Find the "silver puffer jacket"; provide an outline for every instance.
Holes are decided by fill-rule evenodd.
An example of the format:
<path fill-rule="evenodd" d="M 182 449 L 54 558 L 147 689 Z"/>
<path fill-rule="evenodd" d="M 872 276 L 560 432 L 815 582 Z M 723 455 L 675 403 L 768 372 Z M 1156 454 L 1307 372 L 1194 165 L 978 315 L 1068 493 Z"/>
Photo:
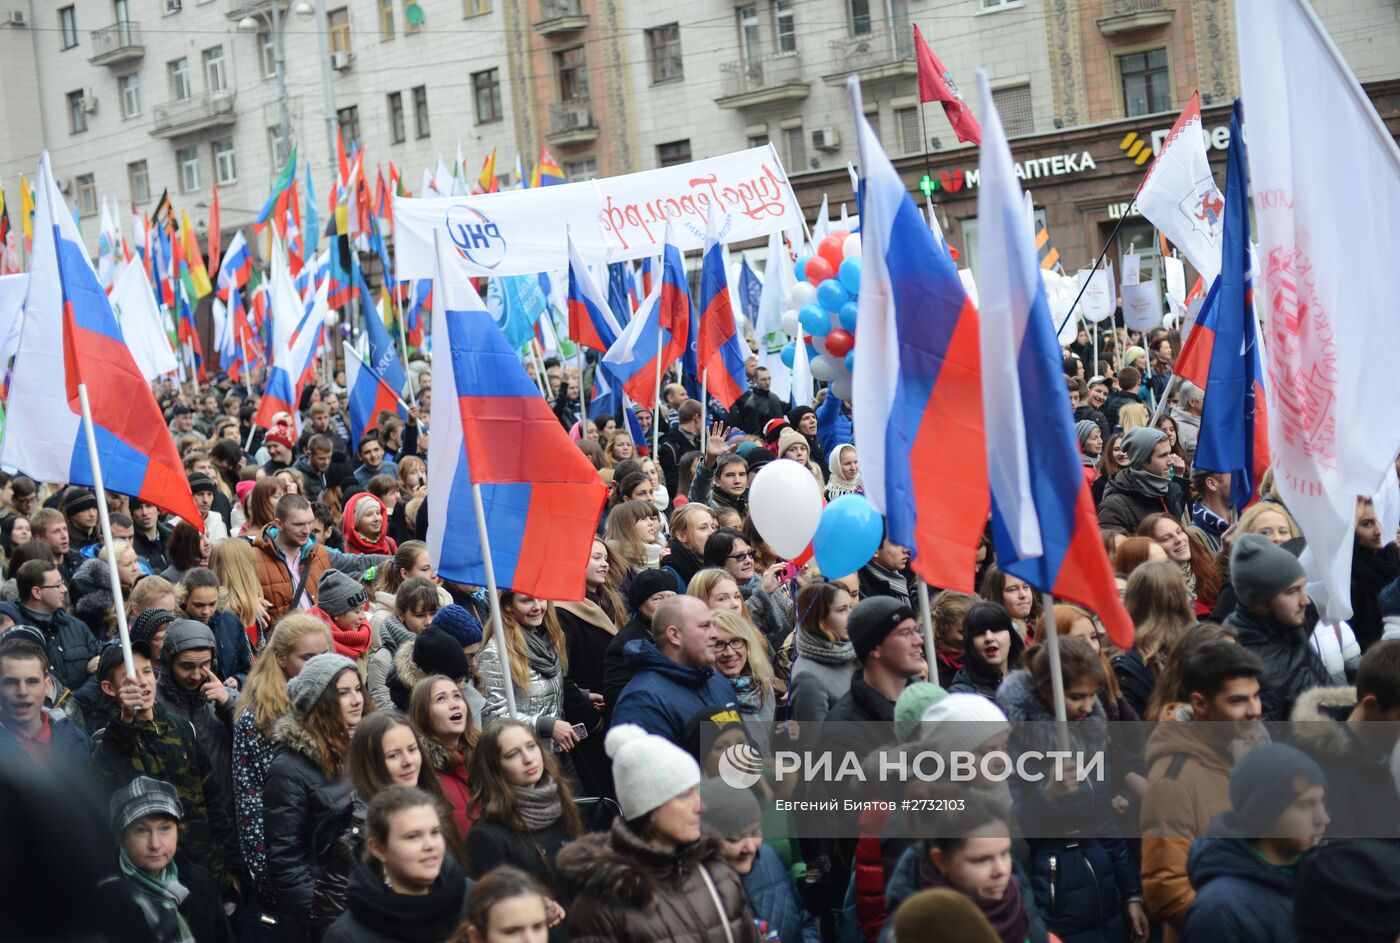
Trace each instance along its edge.
<path fill-rule="evenodd" d="M 531 667 L 528 687 L 515 686 L 516 717 L 533 727 L 545 747 L 554 752 L 561 752 L 553 740 L 553 729 L 556 722 L 563 718 L 564 675 L 561 669 L 552 677 L 543 676 Z M 493 638 L 479 652 L 476 663 L 486 701 L 482 711 L 483 722 L 488 722 L 494 718 L 508 715 L 505 693 L 505 676 L 508 671 L 508 660 L 504 665 Z"/>

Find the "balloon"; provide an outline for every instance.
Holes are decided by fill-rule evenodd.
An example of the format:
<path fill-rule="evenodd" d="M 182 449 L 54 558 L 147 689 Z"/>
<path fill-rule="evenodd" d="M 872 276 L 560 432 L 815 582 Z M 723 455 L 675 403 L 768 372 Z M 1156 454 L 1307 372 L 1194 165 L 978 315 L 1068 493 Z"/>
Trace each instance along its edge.
<path fill-rule="evenodd" d="M 804 281 L 798 283 L 790 293 L 790 304 L 795 309 L 799 309 L 805 305 L 815 303 L 817 298 L 817 287 Z"/>
<path fill-rule="evenodd" d="M 796 353 L 796 341 L 789 341 L 782 349 L 780 353 L 780 358 L 784 365 L 791 369 L 794 365 Z"/>
<path fill-rule="evenodd" d="M 825 579 L 838 579 L 855 572 L 868 563 L 880 547 L 884 531 L 881 515 L 875 511 L 863 494 L 848 494 L 837 498 L 824 508 L 814 539 L 813 545 L 816 561 Z"/>
<path fill-rule="evenodd" d="M 820 353 L 813 344 L 812 340 L 809 336 L 806 340 L 806 345 L 808 352 L 809 363 L 820 355 Z"/>
<path fill-rule="evenodd" d="M 797 333 L 799 321 L 797 310 L 786 310 L 781 317 L 781 324 L 782 330 L 790 336 L 795 336 Z"/>
<path fill-rule="evenodd" d="M 854 332 L 857 327 L 859 305 L 854 301 L 849 301 L 841 307 L 839 315 L 839 320 L 843 329 L 850 332 Z"/>
<path fill-rule="evenodd" d="M 854 370 L 855 362 L 854 350 L 845 355 L 845 364 L 847 372 L 853 374 Z"/>
<path fill-rule="evenodd" d="M 841 262 L 839 269 L 839 282 L 847 290 L 854 295 L 859 293 L 861 277 L 861 260 L 857 258 L 848 258 Z"/>
<path fill-rule="evenodd" d="M 853 350 L 854 338 L 847 330 L 834 329 L 826 336 L 826 349 L 829 354 L 842 359 Z"/>
<path fill-rule="evenodd" d="M 822 515 L 822 501 L 821 490 L 809 469 L 797 462 L 781 460 L 767 463 L 754 477 L 749 494 L 750 518 L 757 532 L 777 555 L 791 560 L 803 553 L 815 534 Z"/>
<path fill-rule="evenodd" d="M 861 248 L 860 235 L 857 233 L 847 237 L 843 244 L 843 254 L 844 258 L 859 258 L 861 255 Z"/>
<path fill-rule="evenodd" d="M 799 321 L 802 327 L 807 333 L 812 335 L 823 336 L 831 330 L 831 319 L 829 314 L 817 305 L 806 305 L 799 313 Z"/>
<path fill-rule="evenodd" d="M 810 371 L 813 378 L 820 381 L 831 381 L 841 375 L 838 360 L 829 354 L 821 354 L 810 362 Z"/>
<path fill-rule="evenodd" d="M 794 266 L 796 278 L 800 282 L 805 281 L 806 277 L 805 271 L 807 263 L 814 257 L 811 256 L 800 256 L 796 261 Z"/>
<path fill-rule="evenodd" d="M 818 286 L 816 292 L 817 302 L 826 310 L 830 312 L 838 312 L 847 301 L 849 297 L 849 293 L 841 280 L 835 279 L 828 279 Z"/>
<path fill-rule="evenodd" d="M 673 499 L 673 506 L 678 507 L 682 506 L 688 503 L 688 499 L 686 495 L 680 494 L 682 495 L 676 495 Z"/>
<path fill-rule="evenodd" d="M 837 228 L 830 231 L 829 236 L 838 240 L 838 243 L 844 247 L 844 244 L 850 235 L 849 230 Z"/>
<path fill-rule="evenodd" d="M 821 240 L 817 249 L 817 254 L 831 264 L 834 268 L 839 265 L 843 257 L 842 253 L 843 247 L 841 241 L 830 235 Z"/>
<path fill-rule="evenodd" d="M 852 381 L 850 377 L 842 376 L 833 381 L 830 388 L 833 395 L 844 401 L 849 401 L 852 390 Z"/>
<path fill-rule="evenodd" d="M 826 258 L 819 256 L 809 257 L 804 272 L 806 281 L 814 285 L 818 285 L 822 282 L 832 277 L 835 273 L 835 267 Z"/>

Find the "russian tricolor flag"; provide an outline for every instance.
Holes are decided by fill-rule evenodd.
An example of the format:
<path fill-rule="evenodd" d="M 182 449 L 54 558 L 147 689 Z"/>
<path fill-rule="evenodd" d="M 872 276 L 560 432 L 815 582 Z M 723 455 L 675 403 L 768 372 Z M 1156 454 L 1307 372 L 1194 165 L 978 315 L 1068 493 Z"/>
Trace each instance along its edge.
<path fill-rule="evenodd" d="M 914 551 L 913 568 L 932 585 L 969 593 L 975 591 L 976 552 L 987 521 L 989 500 L 984 445 L 978 312 L 965 292 L 954 262 L 935 240 L 862 113 L 858 82 L 849 83 L 861 157 L 862 177 L 860 181 L 863 255 L 852 400 L 856 439 L 871 444 L 862 450 L 861 465 L 868 499 L 886 517 L 889 539 Z"/>
<path fill-rule="evenodd" d="M 440 576 L 463 584 L 486 585 L 484 551 L 474 519 L 473 484 L 479 487 L 497 587 L 552 600 L 581 600 L 585 594 L 584 574 L 607 490 L 590 462 L 573 444 L 526 373 L 476 291 L 458 273 L 439 242 L 434 283 L 433 433 L 429 447 L 429 514 L 427 541 L 431 558 Z"/>
<path fill-rule="evenodd" d="M 1061 353 L 1042 281 L 1032 219 L 1027 211 L 985 72 L 977 71 L 983 119 L 978 206 L 979 248 L 976 277 L 981 305 L 980 362 L 986 427 L 998 431 L 985 437 L 992 506 L 993 535 L 998 565 L 1036 588 L 1095 612 L 1115 644 L 1125 649 L 1132 645 L 1133 625 L 1122 606 L 1100 536 L 1088 481 L 1083 475 L 1063 373 Z M 869 238 L 870 222 L 862 212 L 863 238 Z"/>
<path fill-rule="evenodd" d="M 273 418 L 278 412 L 287 412 L 296 418 L 303 377 L 313 362 L 319 343 L 328 306 L 329 278 L 319 283 L 312 303 L 308 305 L 301 321 L 296 327 L 289 344 L 276 351 L 254 422 L 258 426 L 269 429 Z"/>
<path fill-rule="evenodd" d="M 356 450 L 364 433 L 377 428 L 379 416 L 384 411 L 396 411 L 401 419 L 408 420 L 408 412 L 403 406 L 398 394 L 373 367 L 365 363 L 351 345 L 346 344 L 344 348 L 346 356 L 345 364 L 347 395 L 346 399 L 351 438 L 351 448 Z"/>
<path fill-rule="evenodd" d="M 18 469 L 37 480 L 93 486 L 95 482 L 81 417 L 77 385 L 86 384 L 105 488 L 143 499 L 202 529 L 202 518 L 194 503 L 180 458 L 147 382 L 135 364 L 76 227 L 54 182 L 48 153 L 42 153 L 39 165 L 31 263 L 23 326 L 10 383 L 6 433 L 0 446 L 0 464 Z"/>
<path fill-rule="evenodd" d="M 1234 508 L 1243 509 L 1251 499 L 1267 465 L 1269 452 L 1263 375 L 1250 280 L 1250 232 L 1245 171 L 1245 144 L 1241 130 L 1241 105 L 1237 99 L 1232 116 L 1222 239 L 1222 266 L 1209 291 L 1175 366 L 1175 374 L 1207 390 L 1194 461 L 1195 468 L 1231 474 L 1231 497 Z"/>
<path fill-rule="evenodd" d="M 247 283 L 253 271 L 253 258 L 241 229 L 236 232 L 225 253 L 217 277 L 217 286 L 221 295 L 226 295 L 229 285 L 241 287 Z"/>
<path fill-rule="evenodd" d="M 607 301 L 588 268 L 583 262 L 572 237 L 568 233 L 568 293 L 567 297 L 568 329 L 570 339 L 583 346 L 604 353 L 615 343 L 622 330 Z"/>
<path fill-rule="evenodd" d="M 363 275 L 363 271 L 357 267 L 355 273 L 361 298 L 369 347 L 369 364 L 380 379 L 399 397 L 407 384 L 405 369 L 381 316 L 379 309 Z"/>
<path fill-rule="evenodd" d="M 659 283 L 599 363 L 599 367 L 610 375 L 615 386 L 619 387 L 634 401 L 648 408 L 655 407 L 659 376 L 675 359 L 667 360 L 663 357 L 670 346 L 671 334 L 660 326 L 659 319 L 662 288 Z"/>
<path fill-rule="evenodd" d="M 707 232 L 701 270 L 699 314 L 698 367 L 706 384 L 707 392 L 727 408 L 733 405 L 746 390 L 745 353 L 741 346 L 729 292 L 722 245 L 718 237 L 718 208 L 712 201 L 707 218 Z"/>

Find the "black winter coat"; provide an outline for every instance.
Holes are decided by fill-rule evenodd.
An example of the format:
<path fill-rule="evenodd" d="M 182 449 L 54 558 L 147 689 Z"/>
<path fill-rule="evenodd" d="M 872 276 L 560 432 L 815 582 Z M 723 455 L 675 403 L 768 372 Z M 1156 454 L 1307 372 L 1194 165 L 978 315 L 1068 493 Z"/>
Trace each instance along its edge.
<path fill-rule="evenodd" d="M 1266 721 L 1283 721 L 1288 719 L 1299 696 L 1308 689 L 1326 686 L 1330 677 L 1309 642 L 1309 636 L 1304 628 L 1289 629 L 1266 617 L 1238 609 L 1225 620 L 1225 624 L 1238 630 L 1238 643 L 1258 655 L 1265 665 L 1266 673 L 1260 678 L 1262 710 L 1262 719 Z"/>
<path fill-rule="evenodd" d="M 1173 478 L 1165 496 L 1152 495 L 1140 492 L 1125 471 L 1119 471 L 1109 478 L 1104 488 L 1102 499 L 1098 506 L 1098 525 L 1104 529 L 1118 529 L 1129 535 L 1133 535 L 1144 518 L 1153 513 L 1165 513 L 1176 519 L 1180 519 L 1186 510 L 1187 504 L 1184 486 L 1177 480 Z"/>
<path fill-rule="evenodd" d="M 464 839 L 468 863 L 473 876 L 480 877 L 499 865 L 508 864 L 526 871 L 557 896 L 559 884 L 555 875 L 555 860 L 560 851 L 571 839 L 562 819 L 547 828 L 536 832 L 522 833 L 497 822 L 478 820 L 472 826 Z"/>
<path fill-rule="evenodd" d="M 1238 837 L 1213 837 L 1226 830 L 1222 825 L 1229 813 L 1212 822 L 1211 837 L 1199 838 L 1192 842 L 1187 865 L 1188 875 L 1196 895 L 1190 906 L 1179 938 L 1182 943 L 1271 943 L 1294 939 L 1292 916 L 1295 881 L 1293 871 L 1269 864 Z"/>
<path fill-rule="evenodd" d="M 348 909 L 330 927 L 323 938 L 323 943 L 446 943 L 464 918 L 468 893 L 472 884 L 449 853 L 445 855 L 439 879 L 428 894 L 420 896 L 406 895 L 389 890 L 379 872 L 358 856 L 354 862 L 349 880 Z"/>
<path fill-rule="evenodd" d="M 1400 819 L 1400 796 L 1390 771 L 1388 750 L 1365 745 L 1345 723 L 1357 704 L 1357 689 L 1349 687 L 1319 687 L 1307 691 L 1298 698 L 1291 715 L 1292 743 L 1312 757 L 1325 772 L 1327 780 L 1326 806 L 1331 822 L 1327 830 L 1329 839 L 1358 838 L 1388 832 Z M 1385 823 L 1379 833 L 1375 823 Z"/>
<path fill-rule="evenodd" d="M 1147 706 L 1155 689 L 1156 680 L 1152 673 L 1136 650 L 1130 650 L 1113 658 L 1111 663 L 1123 697 L 1132 708 L 1139 718 L 1145 718 Z"/>
<path fill-rule="evenodd" d="M 632 641 L 652 638 L 651 620 L 637 613 L 620 632 L 609 641 L 604 653 L 603 680 L 602 692 L 605 698 L 605 717 L 610 719 L 613 707 L 622 691 L 635 673 L 635 668 L 627 661 L 624 651 L 626 644 Z"/>
<path fill-rule="evenodd" d="M 119 872 L 98 885 L 95 906 L 104 914 L 103 921 L 109 943 L 178 943 L 180 938 L 172 917 L 156 926 L 152 926 L 132 884 Z M 235 938 L 223 908 L 222 896 L 210 872 L 181 853 L 177 853 L 175 860 L 179 881 L 190 893 L 177 909 L 188 925 L 196 943 L 234 943 Z"/>

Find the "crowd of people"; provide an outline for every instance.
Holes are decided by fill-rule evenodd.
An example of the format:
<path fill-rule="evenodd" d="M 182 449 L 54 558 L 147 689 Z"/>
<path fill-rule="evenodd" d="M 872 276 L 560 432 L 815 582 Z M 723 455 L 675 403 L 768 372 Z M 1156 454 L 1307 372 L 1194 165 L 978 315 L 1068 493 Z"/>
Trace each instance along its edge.
<path fill-rule="evenodd" d="M 1303 534 L 1265 477 L 1257 503 L 1235 515 L 1227 475 L 1193 465 L 1202 391 L 1170 378 L 1179 337 L 1164 331 L 1103 344 L 1097 361 L 1083 332 L 1066 350 L 1064 372 L 1105 546 L 1136 633 L 1131 649 L 1113 647 L 1093 611 L 1054 604 L 997 564 L 989 535 L 977 554 L 976 595 L 930 587 L 933 651 L 926 651 L 910 549 L 885 540 L 860 571 L 829 579 L 814 562 L 775 554 L 750 517 L 750 482 L 768 462 L 800 463 L 829 499 L 864 491 L 848 405 L 824 390 L 813 407 L 788 408 L 752 359 L 749 389 L 729 411 L 666 385 L 659 442 L 637 440 L 615 416 L 587 419 L 576 368 L 543 363 L 553 413 L 611 488 L 575 602 L 501 592 L 502 646 L 491 630 L 487 591 L 440 578 L 425 542 L 431 372 L 415 354 L 408 422 L 390 413 L 352 443 L 340 385 L 308 386 L 298 412 L 254 428 L 258 397 L 220 377 L 201 387 L 156 386 L 203 520 L 198 527 L 127 496 L 108 494 L 111 543 L 103 542 L 92 490 L 0 472 L 0 812 L 12 900 L 4 919 L 17 940 L 269 941 L 647 941 L 805 943 L 824 941 L 1363 941 L 1400 939 L 1400 845 L 1365 835 L 1400 835 L 1400 792 L 1392 774 L 1400 696 L 1400 553 L 1369 498 L 1358 495 L 1350 622 L 1322 622 L 1305 589 Z M 862 816 L 859 839 L 804 837 L 771 801 L 803 787 L 766 772 L 749 791 L 719 778 L 721 750 L 740 742 L 769 759 L 779 731 L 829 730 L 828 748 L 1047 751 L 1059 680 L 1073 743 L 1092 750 L 1133 720 L 1155 723 L 1108 781 L 975 782 L 959 792 L 961 812 L 930 824 L 903 813 Z M 117 638 L 118 606 L 129 627 L 132 674 Z M 1273 739 L 1262 722 L 1290 720 L 1297 735 Z M 1059 637 L 1059 679 L 1043 640 Z"/>

